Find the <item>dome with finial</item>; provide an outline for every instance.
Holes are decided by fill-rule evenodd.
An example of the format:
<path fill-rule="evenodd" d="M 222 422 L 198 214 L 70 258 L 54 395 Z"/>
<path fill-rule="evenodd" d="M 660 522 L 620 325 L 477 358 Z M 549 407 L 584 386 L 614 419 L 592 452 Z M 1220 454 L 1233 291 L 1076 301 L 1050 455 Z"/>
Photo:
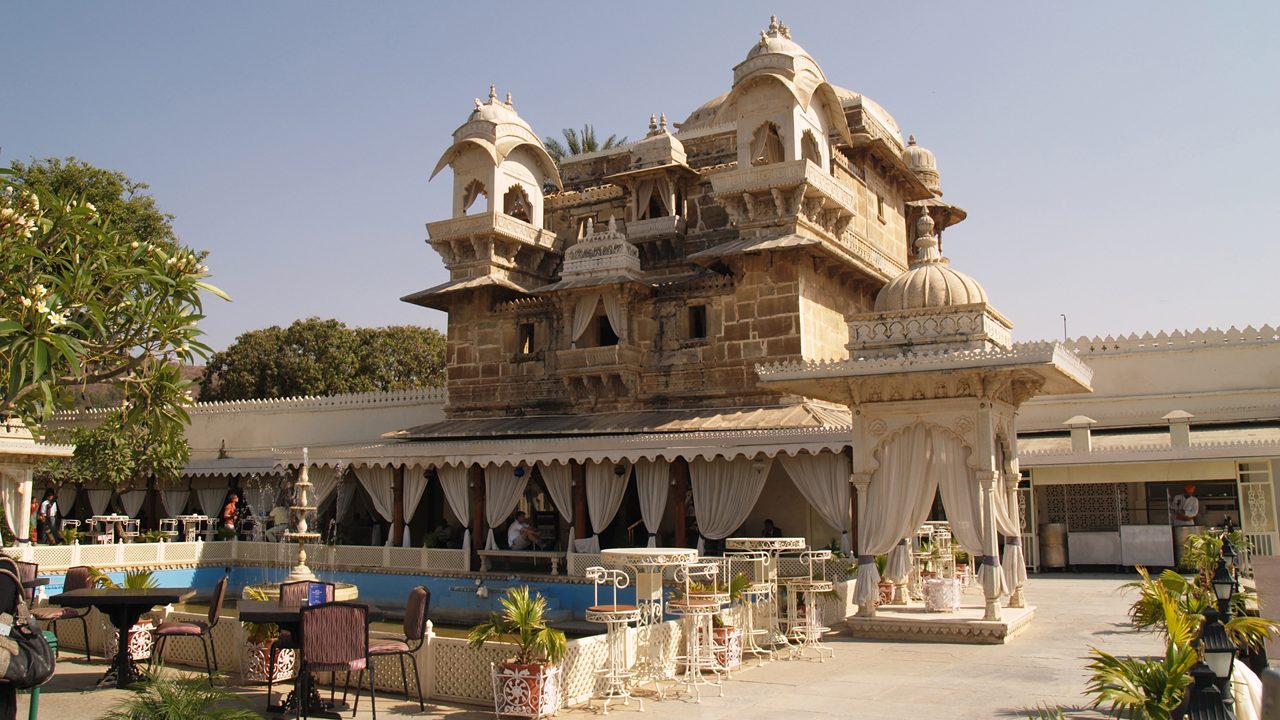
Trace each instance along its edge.
<path fill-rule="evenodd" d="M 882 288 L 876 298 L 874 308 L 876 312 L 956 307 L 987 302 L 987 296 L 981 285 L 970 276 L 950 267 L 949 260 L 941 255 L 936 238 L 933 234 L 935 223 L 926 211 L 917 222 L 916 257 L 907 271 Z"/>
<path fill-rule="evenodd" d="M 631 145 L 631 168 L 636 169 L 675 164 L 687 165 L 687 156 L 682 142 L 669 132 L 666 114 L 662 113 L 660 117 L 651 114 L 649 121 L 649 131 L 645 137 Z"/>
<path fill-rule="evenodd" d="M 489 85 L 488 101 L 474 100 L 474 108 L 464 123 L 453 132 L 454 143 L 443 155 L 432 173 L 432 178 L 452 161 L 463 148 L 473 144 L 482 148 L 493 158 L 495 165 L 500 163 L 517 148 L 524 146 L 532 150 L 543 173 L 559 187 L 560 180 L 557 166 L 546 150 L 541 140 L 528 123 L 519 116 L 514 106 L 511 93 L 506 94 L 505 101 L 499 100 L 495 85 Z"/>
<path fill-rule="evenodd" d="M 902 152 L 902 159 L 909 169 L 917 175 L 926 186 L 937 195 L 941 195 L 940 178 L 937 168 L 935 155 L 931 151 L 917 144 L 914 134 L 910 135 L 906 146 Z"/>
<path fill-rule="evenodd" d="M 749 51 L 745 59 L 734 68 L 734 86 L 738 85 L 748 78 L 760 72 L 776 74 L 793 79 L 803 75 L 811 76 L 804 80 L 804 84 L 808 87 L 827 81 L 817 62 L 803 48 L 793 41 L 788 27 L 778 20 L 777 16 L 772 16 L 767 30 L 761 31 L 759 39 Z"/>
<path fill-rule="evenodd" d="M 782 54 L 797 57 L 803 56 L 812 60 L 811 56 L 800 46 L 792 40 L 789 28 L 774 15 L 770 19 L 770 23 L 767 30 L 760 32 L 760 39 L 747 54 L 747 61 L 762 54 Z"/>

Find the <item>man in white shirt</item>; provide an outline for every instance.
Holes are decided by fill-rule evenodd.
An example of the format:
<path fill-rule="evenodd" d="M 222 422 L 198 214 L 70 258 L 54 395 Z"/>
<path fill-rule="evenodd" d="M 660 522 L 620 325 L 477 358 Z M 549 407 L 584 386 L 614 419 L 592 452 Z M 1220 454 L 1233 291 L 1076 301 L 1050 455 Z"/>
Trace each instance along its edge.
<path fill-rule="evenodd" d="M 526 512 L 517 511 L 508 529 L 507 535 L 508 547 L 512 550 L 526 550 L 536 548 L 540 540 L 539 533 L 528 524 Z"/>
<path fill-rule="evenodd" d="M 1191 483 L 1184 486 L 1184 493 L 1176 496 L 1173 501 L 1174 519 L 1174 525 L 1186 526 L 1195 525 L 1200 511 L 1199 499 L 1195 496 L 1196 487 Z"/>

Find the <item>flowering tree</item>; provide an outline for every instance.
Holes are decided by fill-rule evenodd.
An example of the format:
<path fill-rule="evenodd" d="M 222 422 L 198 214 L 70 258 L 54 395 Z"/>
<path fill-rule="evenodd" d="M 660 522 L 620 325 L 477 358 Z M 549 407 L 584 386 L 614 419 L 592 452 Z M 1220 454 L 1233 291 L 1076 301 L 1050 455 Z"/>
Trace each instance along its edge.
<path fill-rule="evenodd" d="M 166 233 L 140 233 L 127 212 L 102 212 L 90 199 L 90 187 L 70 193 L 56 191 L 54 182 L 35 182 L 42 174 L 32 170 L 66 169 L 54 160 L 38 166 L 0 168 L 0 380 L 3 384 L 0 415 L 18 415 L 38 432 L 57 409 L 69 406 L 75 390 L 93 382 L 118 385 L 124 398 L 121 406 L 104 413 L 95 427 L 77 429 L 71 438 L 79 447 L 71 473 L 119 484 L 151 474 L 162 480 L 176 477 L 189 452 L 181 432 L 188 419 L 184 406 L 191 402 L 176 365 L 210 353 L 199 340 L 203 291 L 227 299 L 222 292 L 202 279 L 208 274 L 201 256 L 173 241 L 167 217 L 156 213 Z M 71 169 L 85 175 L 86 168 L 118 180 L 124 176 L 72 162 Z M 118 215 L 125 228 L 112 225 Z"/>

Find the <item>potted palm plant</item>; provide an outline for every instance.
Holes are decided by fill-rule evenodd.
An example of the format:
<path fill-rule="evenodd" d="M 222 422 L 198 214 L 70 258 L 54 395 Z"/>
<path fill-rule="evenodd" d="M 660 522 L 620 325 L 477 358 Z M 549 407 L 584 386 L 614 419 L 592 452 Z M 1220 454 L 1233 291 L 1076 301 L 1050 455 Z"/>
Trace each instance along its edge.
<path fill-rule="evenodd" d="M 487 620 L 473 627 L 467 637 L 471 647 L 480 648 L 488 641 L 505 642 L 514 645 L 515 655 L 492 667 L 495 709 L 498 714 L 535 718 L 554 713 L 560 706 L 557 664 L 566 656 L 567 642 L 563 632 L 549 626 L 545 619 L 547 601 L 540 593 L 531 592 L 527 586 L 512 587 L 501 600 L 503 611 L 492 613 Z"/>
<path fill-rule="evenodd" d="M 888 554 L 884 554 L 874 556 L 874 562 L 878 573 L 881 579 L 877 586 L 878 594 L 876 606 L 891 604 L 894 598 L 895 586 L 893 582 L 884 579 L 887 566 L 888 558 Z"/>
<path fill-rule="evenodd" d="M 279 637 L 279 628 L 277 624 L 242 621 L 241 625 L 245 632 L 246 642 L 246 651 L 243 656 L 244 660 L 243 675 L 247 682 L 266 682 L 271 666 L 270 659 L 272 649 Z M 293 677 L 296 671 L 296 654 L 293 648 L 281 648 L 277 653 L 275 668 L 271 679 L 273 683 L 287 680 Z M 248 600 L 268 600 L 269 598 L 264 590 L 258 587 L 250 586 L 245 589 L 244 598 Z"/>
<path fill-rule="evenodd" d="M 117 584 L 102 569 L 90 568 L 90 587 L 141 589 L 158 587 L 158 581 L 153 572 L 148 570 L 133 570 L 126 572 L 122 583 Z M 128 630 L 127 640 L 129 653 L 134 662 L 150 659 L 154 641 L 152 632 L 157 623 L 151 618 L 143 617 Z M 111 625 L 104 614 L 102 618 L 105 645 L 109 648 L 117 647 L 119 640 L 119 629 Z"/>

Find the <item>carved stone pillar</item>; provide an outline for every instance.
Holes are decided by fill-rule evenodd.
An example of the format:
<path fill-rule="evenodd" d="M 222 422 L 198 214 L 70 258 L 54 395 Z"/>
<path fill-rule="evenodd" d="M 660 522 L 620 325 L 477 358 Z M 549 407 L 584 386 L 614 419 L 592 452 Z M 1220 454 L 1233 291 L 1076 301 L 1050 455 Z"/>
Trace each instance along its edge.
<path fill-rule="evenodd" d="M 1003 484 L 1004 490 L 1004 498 L 1008 504 L 1009 512 L 1015 527 L 1021 529 L 1022 525 L 1021 514 L 1018 502 L 1018 485 L 1020 477 L 1018 473 L 1006 473 Z M 1024 587 L 1020 573 L 1014 587 L 1007 588 L 1009 596 L 1008 606 L 1012 608 L 1025 608 Z M 1022 541 L 1021 531 L 1015 541 L 1020 545 Z M 1025 554 L 1022 559 L 1025 563 Z"/>
<path fill-rule="evenodd" d="M 855 518 L 855 528 L 860 528 L 865 520 L 869 483 L 871 479 L 871 473 L 865 473 L 853 472 L 850 477 L 851 484 L 853 485 L 857 514 Z M 874 617 L 876 613 L 875 603 L 863 603 L 858 606 L 858 615 L 862 617 Z M 855 534 L 854 541 L 860 564 L 862 564 L 862 558 L 861 554 L 865 548 L 863 548 L 859 538 Z"/>
<path fill-rule="evenodd" d="M 983 556 L 980 562 L 980 569 L 985 600 L 984 621 L 1000 621 L 1000 600 L 1003 572 L 999 563 L 998 548 L 998 538 L 995 515 L 995 505 L 997 501 L 999 474 L 988 470 L 975 470 L 974 475 L 979 488 L 980 504 L 982 515 L 980 527 L 982 534 Z"/>

